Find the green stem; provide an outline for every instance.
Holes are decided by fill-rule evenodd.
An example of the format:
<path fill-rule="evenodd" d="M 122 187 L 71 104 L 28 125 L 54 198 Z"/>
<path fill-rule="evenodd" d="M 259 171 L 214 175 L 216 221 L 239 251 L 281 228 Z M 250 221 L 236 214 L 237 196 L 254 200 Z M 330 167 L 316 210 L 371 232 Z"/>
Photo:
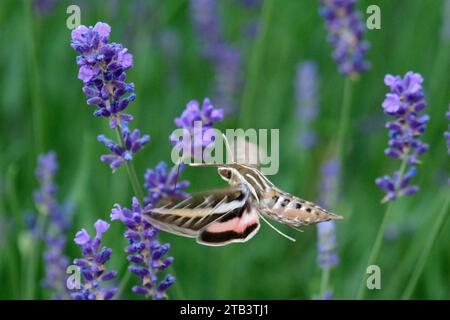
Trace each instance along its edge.
<path fill-rule="evenodd" d="M 127 170 L 128 176 L 134 192 L 137 197 L 141 202 L 143 199 L 143 192 L 138 180 L 136 172 L 133 163 L 130 161 L 126 161 L 125 163 Z M 120 297 L 124 290 L 127 286 L 131 278 L 131 272 L 126 272 L 120 283 L 118 291 L 116 295 L 116 298 Z M 116 128 L 116 132 L 121 145 L 123 147 L 125 146 L 125 142 L 124 142 L 122 129 L 119 124 Z"/>
<path fill-rule="evenodd" d="M 35 296 L 35 291 L 37 274 L 38 266 L 38 256 L 40 255 L 41 249 L 40 241 L 36 241 L 33 246 L 33 248 L 30 253 L 28 264 L 27 273 L 27 278 L 25 292 L 26 292 L 25 299 L 29 300 L 33 300 Z M 47 214 L 38 208 L 38 212 L 39 216 L 38 217 L 37 224 L 36 236 L 41 237 L 44 233 Z"/>
<path fill-rule="evenodd" d="M 133 163 L 130 161 L 126 161 L 125 163 L 127 170 L 128 176 L 130 180 L 133 190 L 135 194 L 141 202 L 143 199 L 143 192 L 138 180 L 136 172 Z M 131 272 L 126 272 L 120 283 L 118 291 L 116 295 L 116 298 L 120 297 L 124 290 L 127 286 L 131 278 Z M 125 145 L 122 129 L 119 124 L 116 128 L 116 132 L 119 140 L 122 147 Z"/>
<path fill-rule="evenodd" d="M 449 217 L 450 212 L 449 208 L 450 200 L 450 196 L 447 196 L 441 211 L 438 215 L 432 228 L 432 230 L 428 238 L 416 264 L 409 282 L 401 298 L 404 300 L 410 299 L 413 292 L 422 273 L 427 261 L 434 244 L 447 220 Z"/>
<path fill-rule="evenodd" d="M 330 268 L 323 268 L 322 270 L 320 286 L 320 299 L 324 299 L 324 298 L 329 286 L 330 270 Z"/>
<path fill-rule="evenodd" d="M 8 270 L 9 275 L 8 279 L 10 283 L 10 287 L 12 288 L 12 299 L 20 299 L 20 289 L 18 285 L 19 281 L 19 276 L 17 268 L 18 263 L 16 258 L 15 251 L 16 248 L 14 244 L 6 246 L 9 240 L 13 240 L 12 243 L 17 243 L 17 232 L 10 229 L 3 225 L 0 228 L 4 227 L 3 228 L 3 238 L 6 239 L 6 243 L 0 244 L 0 250 L 2 249 L 2 245 L 5 253 L 5 259 L 0 262 L 0 264 L 5 263 Z M 0 222 L 7 222 L 10 218 L 7 213 L 5 197 L 0 195 Z M 2 167 L 0 164 L 0 168 Z M 7 181 L 7 185 L 9 184 Z"/>
<path fill-rule="evenodd" d="M 390 201 L 387 206 L 384 216 L 378 231 L 375 241 L 368 259 L 367 266 L 374 265 L 377 260 L 378 260 L 383 241 L 385 230 L 392 214 L 393 202 L 394 201 Z M 407 164 L 408 152 L 407 151 L 400 168 L 398 178 L 396 182 L 395 189 L 398 190 L 402 179 L 406 169 Z M 363 280 L 360 285 L 357 296 L 358 300 L 364 299 L 366 292 L 365 280 Z"/>
<path fill-rule="evenodd" d="M 179 281 L 175 281 L 174 286 L 179 300 L 186 300 L 186 297 L 182 288 Z M 177 280 L 176 272 L 173 264 L 169 266 L 169 271 Z"/>
<path fill-rule="evenodd" d="M 377 236 L 368 259 L 367 266 L 373 265 L 378 259 L 383 240 L 384 235 L 386 227 L 392 213 L 393 202 L 389 202 L 386 209 L 384 216 L 378 231 Z M 366 284 L 365 280 L 363 279 L 359 288 L 357 299 L 360 300 L 364 298 L 366 292 L 365 288 L 366 288 L 365 284 Z"/>
<path fill-rule="evenodd" d="M 140 201 L 144 200 L 143 199 L 143 192 L 138 180 L 136 172 L 133 163 L 130 161 L 125 161 L 125 163 L 127 170 L 128 176 L 130 180 L 135 196 L 137 196 Z M 116 127 L 116 132 L 121 145 L 124 148 L 125 144 L 123 137 L 122 129 L 120 125 Z"/>
<path fill-rule="evenodd" d="M 338 159 L 342 167 L 344 153 L 345 155 L 345 141 L 348 130 L 349 125 L 351 108 L 352 100 L 352 95 L 353 81 L 350 77 L 346 77 L 344 85 L 343 98 L 341 110 L 337 139 L 338 139 L 337 144 L 337 153 Z"/>
<path fill-rule="evenodd" d="M 115 299 L 118 299 L 122 294 L 125 288 L 126 288 L 131 277 L 131 272 L 127 270 L 126 269 L 125 275 L 122 279 L 120 283 L 119 288 L 115 296 Z"/>

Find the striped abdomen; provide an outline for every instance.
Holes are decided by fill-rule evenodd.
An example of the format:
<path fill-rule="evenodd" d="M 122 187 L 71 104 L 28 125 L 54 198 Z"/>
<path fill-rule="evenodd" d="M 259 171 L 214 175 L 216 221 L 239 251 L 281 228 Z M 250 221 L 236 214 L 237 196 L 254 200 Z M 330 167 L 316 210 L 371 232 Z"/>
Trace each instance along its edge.
<path fill-rule="evenodd" d="M 342 217 L 326 210 L 311 202 L 309 202 L 276 189 L 273 189 L 266 193 L 260 202 L 261 209 L 261 213 L 269 218 L 284 224 L 287 224 L 296 227 L 298 227 L 325 221 L 342 219 Z"/>

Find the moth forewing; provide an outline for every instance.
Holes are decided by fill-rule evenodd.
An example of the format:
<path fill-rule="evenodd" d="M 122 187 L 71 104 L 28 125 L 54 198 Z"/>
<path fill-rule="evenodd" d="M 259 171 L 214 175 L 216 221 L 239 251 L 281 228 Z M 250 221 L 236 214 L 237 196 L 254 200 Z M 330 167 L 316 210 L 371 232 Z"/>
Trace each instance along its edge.
<path fill-rule="evenodd" d="M 244 186 L 239 187 L 235 187 L 198 194 L 189 199 L 176 201 L 163 207 L 149 210 L 144 213 L 144 217 L 151 223 L 160 229 L 168 232 L 183 236 L 192 237 L 196 237 L 198 242 L 202 244 L 215 246 L 224 245 L 234 242 L 244 242 L 251 238 L 259 229 L 259 219 L 255 209 L 254 201 L 249 198 L 249 192 Z"/>

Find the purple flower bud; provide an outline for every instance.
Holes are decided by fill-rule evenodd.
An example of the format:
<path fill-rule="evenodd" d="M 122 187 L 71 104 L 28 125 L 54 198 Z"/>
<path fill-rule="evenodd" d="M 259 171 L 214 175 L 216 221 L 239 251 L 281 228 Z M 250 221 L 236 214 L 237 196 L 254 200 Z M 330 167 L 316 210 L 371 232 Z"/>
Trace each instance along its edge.
<path fill-rule="evenodd" d="M 135 255 L 131 256 L 128 256 L 127 259 L 131 262 L 136 264 L 140 264 L 144 263 L 144 259 L 141 256 Z"/>
<path fill-rule="evenodd" d="M 145 268 L 136 266 L 134 265 L 130 265 L 128 268 L 129 271 L 139 276 L 145 276 L 149 274 L 149 270 Z"/>
<path fill-rule="evenodd" d="M 106 222 L 100 219 L 95 222 L 94 226 L 96 230 L 96 236 L 94 236 L 98 239 L 101 239 L 102 235 L 109 229 L 110 225 Z"/>
<path fill-rule="evenodd" d="M 162 281 L 161 281 L 157 288 L 157 291 L 162 292 L 168 289 L 175 281 L 175 277 L 169 275 Z"/>
<path fill-rule="evenodd" d="M 107 299 L 111 299 L 118 290 L 114 288 L 110 289 L 106 289 L 102 287 L 101 283 L 115 278 L 118 274 L 114 271 L 105 271 L 104 265 L 110 258 L 112 250 L 110 248 L 104 247 L 100 248 L 103 234 L 109 229 L 109 224 L 102 220 L 98 220 L 94 225 L 96 232 L 96 236 L 92 239 L 84 228 L 78 232 L 75 238 L 75 243 L 81 247 L 84 258 L 74 260 L 74 264 L 81 267 L 82 274 L 85 282 L 80 291 L 74 292 L 71 295 L 73 299 L 82 300 Z"/>
<path fill-rule="evenodd" d="M 104 297 L 103 295 L 104 300 L 111 300 L 116 294 L 118 290 L 117 288 L 113 288 L 108 290 L 104 293 Z"/>
<path fill-rule="evenodd" d="M 90 241 L 90 237 L 85 229 L 80 230 L 82 231 L 77 232 L 74 240 L 76 244 L 81 245 L 83 245 L 89 241 Z"/>
<path fill-rule="evenodd" d="M 100 279 L 102 281 L 106 281 L 114 279 L 117 275 L 117 272 L 115 271 L 110 271 L 106 273 L 101 276 Z"/>
<path fill-rule="evenodd" d="M 110 257 L 112 252 L 113 251 L 109 248 L 104 247 L 99 253 L 97 257 L 96 258 L 96 262 L 99 264 L 103 264 L 110 259 Z"/>
<path fill-rule="evenodd" d="M 138 286 L 133 286 L 132 291 L 137 294 L 141 295 L 146 296 L 150 294 L 150 291 L 144 287 Z"/>

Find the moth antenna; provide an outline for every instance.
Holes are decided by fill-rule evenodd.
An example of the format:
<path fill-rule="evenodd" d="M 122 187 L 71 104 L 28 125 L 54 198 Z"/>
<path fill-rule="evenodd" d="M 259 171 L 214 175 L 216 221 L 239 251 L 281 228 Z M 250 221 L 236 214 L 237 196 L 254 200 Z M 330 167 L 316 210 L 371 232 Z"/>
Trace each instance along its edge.
<path fill-rule="evenodd" d="M 173 191 L 175 192 L 176 190 L 179 174 L 180 169 L 181 161 L 178 161 L 175 166 L 176 166 L 177 170 L 176 168 L 176 173 L 174 186 Z M 170 181 L 170 179 L 167 180 Z"/>
<path fill-rule="evenodd" d="M 236 162 L 234 160 L 234 155 L 229 144 L 227 137 L 222 132 L 222 134 L 225 144 L 227 151 L 227 152 L 230 156 L 231 157 L 231 161 L 232 163 Z"/>
<path fill-rule="evenodd" d="M 266 223 L 274 230 L 279 234 L 284 237 L 293 242 L 294 242 L 296 241 L 297 240 L 285 234 L 270 223 L 269 222 L 267 219 L 265 219 L 263 215 L 259 214 L 258 214 L 262 219 L 265 223 Z"/>

